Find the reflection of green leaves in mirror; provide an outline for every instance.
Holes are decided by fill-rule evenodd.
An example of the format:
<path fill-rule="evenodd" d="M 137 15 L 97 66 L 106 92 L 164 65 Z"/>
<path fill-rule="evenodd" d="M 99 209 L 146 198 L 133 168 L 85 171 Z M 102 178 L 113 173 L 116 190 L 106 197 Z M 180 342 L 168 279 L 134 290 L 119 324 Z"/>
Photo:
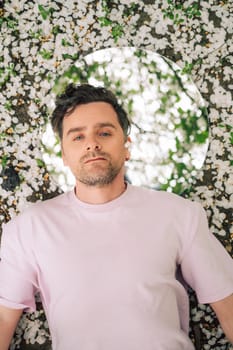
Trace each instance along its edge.
<path fill-rule="evenodd" d="M 110 49 L 99 51 L 85 57 L 72 66 L 60 77 L 56 81 L 53 91 L 56 95 L 63 92 L 68 83 L 84 83 L 88 82 L 95 85 L 103 85 L 114 92 L 127 111 L 132 121 L 132 128 L 131 137 L 133 141 L 131 151 L 131 161 L 127 163 L 127 173 L 130 180 L 137 185 L 143 185 L 175 192 L 180 194 L 189 187 L 192 179 L 196 175 L 197 171 L 201 166 L 205 157 L 208 135 L 207 113 L 199 93 L 189 77 L 171 62 L 164 58 L 151 52 L 128 48 L 122 49 Z M 54 147 L 60 153 L 57 140 Z M 47 154 L 52 151 L 45 145 Z"/>

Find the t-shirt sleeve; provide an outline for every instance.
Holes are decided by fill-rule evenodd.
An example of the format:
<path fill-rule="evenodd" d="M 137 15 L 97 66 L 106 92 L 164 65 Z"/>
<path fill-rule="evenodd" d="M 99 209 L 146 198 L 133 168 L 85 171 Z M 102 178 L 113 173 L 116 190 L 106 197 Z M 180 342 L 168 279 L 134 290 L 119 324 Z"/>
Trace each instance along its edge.
<path fill-rule="evenodd" d="M 31 247 L 31 241 L 29 232 L 30 230 L 29 224 L 22 219 L 16 218 L 4 226 L 1 242 L 0 255 L 1 258 L 0 263 L 0 304 L 7 307 L 15 309 L 23 309 L 26 311 L 35 311 L 35 300 L 34 296 L 37 290 L 35 261 Z"/>
<path fill-rule="evenodd" d="M 204 209 L 196 202 L 194 208 L 195 206 L 193 221 L 194 227 L 192 227 L 193 236 L 191 242 L 182 259 L 181 264 L 182 273 L 185 280 L 192 288 L 196 292 L 199 303 L 211 303 L 222 299 L 233 293 L 233 260 L 222 245 L 213 234 L 209 231 L 207 219 Z"/>

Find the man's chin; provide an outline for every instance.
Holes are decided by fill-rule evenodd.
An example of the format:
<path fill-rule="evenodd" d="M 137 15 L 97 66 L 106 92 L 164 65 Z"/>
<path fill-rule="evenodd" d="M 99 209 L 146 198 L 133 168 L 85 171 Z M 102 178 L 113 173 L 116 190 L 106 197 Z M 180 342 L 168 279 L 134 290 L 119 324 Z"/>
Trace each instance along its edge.
<path fill-rule="evenodd" d="M 106 186 L 110 184 L 113 181 L 111 181 L 104 179 L 88 179 L 82 180 L 83 179 L 79 180 L 79 181 L 87 186 L 92 187 L 96 187 L 101 188 Z"/>
<path fill-rule="evenodd" d="M 88 186 L 93 187 L 104 187 L 112 183 L 115 178 L 117 174 L 111 174 L 105 175 L 107 174 L 102 175 L 100 174 L 97 176 L 85 176 L 79 178 L 78 181 Z"/>

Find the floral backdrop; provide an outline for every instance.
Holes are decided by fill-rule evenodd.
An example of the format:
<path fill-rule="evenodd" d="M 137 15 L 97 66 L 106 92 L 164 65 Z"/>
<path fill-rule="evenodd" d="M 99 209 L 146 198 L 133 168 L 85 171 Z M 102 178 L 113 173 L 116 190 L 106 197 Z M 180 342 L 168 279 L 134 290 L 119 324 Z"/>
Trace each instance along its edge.
<path fill-rule="evenodd" d="M 232 38 L 233 28 L 233 4 L 231 0 L 188 1 L 158 0 L 133 0 L 101 0 L 97 1 L 85 0 L 49 1 L 8 0 L 0 2 L 0 24 L 1 28 L 0 45 L 0 143 L 0 183 L 1 187 L 0 208 L 0 219 L 2 224 L 27 207 L 32 202 L 52 197 L 59 193 L 59 187 L 51 180 L 42 160 L 40 141 L 42 131 L 49 117 L 48 107 L 51 99 L 51 90 L 56 79 L 60 76 L 75 62 L 89 53 L 104 48 L 129 46 L 154 51 L 172 60 L 191 76 L 205 101 L 208 112 L 210 140 L 209 147 L 204 164 L 189 195 L 192 199 L 201 202 L 207 212 L 211 229 L 228 251 L 233 257 L 233 222 L 232 214 L 233 192 L 233 155 L 232 151 L 233 139 L 233 95 L 233 42 Z M 209 306 L 197 305 L 194 294 L 190 290 L 191 310 L 191 324 L 190 333 L 197 349 L 228 349 L 228 344 Z M 10 349 L 50 349 L 49 331 L 44 313 L 38 299 L 38 311 L 31 315 L 25 315 L 21 320 Z"/>

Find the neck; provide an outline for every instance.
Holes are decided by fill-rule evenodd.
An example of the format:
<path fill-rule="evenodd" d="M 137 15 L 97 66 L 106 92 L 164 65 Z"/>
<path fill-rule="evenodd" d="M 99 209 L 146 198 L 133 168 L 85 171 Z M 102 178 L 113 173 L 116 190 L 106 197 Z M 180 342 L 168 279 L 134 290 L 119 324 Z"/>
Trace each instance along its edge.
<path fill-rule="evenodd" d="M 120 177 L 115 179 L 112 183 L 100 187 L 96 186 L 89 186 L 84 184 L 77 181 L 76 183 L 75 192 L 78 199 L 84 202 L 91 204 L 103 204 L 113 200 L 118 197 L 125 191 L 127 186 L 124 180 L 124 177 Z"/>

